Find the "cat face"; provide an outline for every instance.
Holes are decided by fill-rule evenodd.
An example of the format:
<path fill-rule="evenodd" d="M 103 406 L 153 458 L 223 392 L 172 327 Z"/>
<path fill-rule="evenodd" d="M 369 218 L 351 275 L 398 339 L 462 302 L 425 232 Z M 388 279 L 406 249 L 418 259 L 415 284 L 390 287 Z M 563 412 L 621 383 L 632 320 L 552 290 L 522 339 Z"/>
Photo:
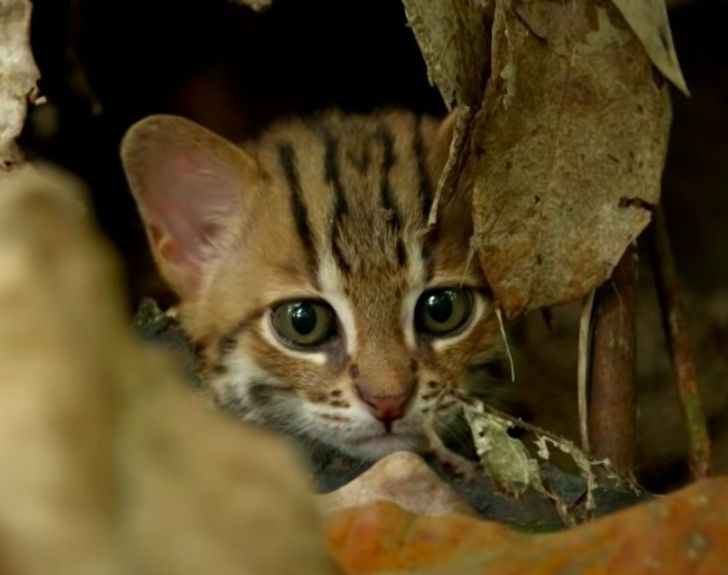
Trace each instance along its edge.
<path fill-rule="evenodd" d="M 501 355 L 498 324 L 483 276 L 468 258 L 472 228 L 469 197 L 458 197 L 440 203 L 436 226 L 426 226 L 435 189 L 451 140 L 451 126 L 397 111 L 370 116 L 325 115 L 315 120 L 285 123 L 271 129 L 257 142 L 239 148 L 189 121 L 169 116 L 150 117 L 132 127 L 121 145 L 124 167 L 145 225 L 154 257 L 162 274 L 179 295 L 183 327 L 203 351 L 206 365 L 204 379 L 217 404 L 243 418 L 304 435 L 358 457 L 376 458 L 396 450 L 419 450 L 426 446 L 423 425 L 445 390 L 473 385 L 473 375 Z M 438 417 L 449 417 L 445 408 Z"/>

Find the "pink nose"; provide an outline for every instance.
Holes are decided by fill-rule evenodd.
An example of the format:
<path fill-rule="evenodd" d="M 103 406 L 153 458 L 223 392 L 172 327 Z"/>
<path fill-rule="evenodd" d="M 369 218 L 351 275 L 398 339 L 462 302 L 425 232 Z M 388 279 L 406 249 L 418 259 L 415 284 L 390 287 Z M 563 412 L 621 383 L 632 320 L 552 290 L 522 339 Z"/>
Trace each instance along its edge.
<path fill-rule="evenodd" d="M 369 409 L 371 413 L 385 425 L 389 431 L 392 422 L 402 418 L 406 411 L 408 402 L 412 394 L 409 392 L 397 395 L 388 395 L 378 396 L 369 394 L 366 389 L 356 385 L 356 390 L 359 396 Z"/>

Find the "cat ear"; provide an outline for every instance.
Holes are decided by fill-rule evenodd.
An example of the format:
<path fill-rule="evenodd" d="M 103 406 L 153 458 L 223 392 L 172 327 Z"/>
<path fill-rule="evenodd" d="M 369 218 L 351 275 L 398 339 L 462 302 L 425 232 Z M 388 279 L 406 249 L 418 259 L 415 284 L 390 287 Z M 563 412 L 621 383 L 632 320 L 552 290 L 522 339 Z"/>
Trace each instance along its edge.
<path fill-rule="evenodd" d="M 235 239 L 240 230 L 244 213 L 244 188 L 254 182 L 258 170 L 256 162 L 238 147 L 193 122 L 176 116 L 157 115 L 143 119 L 128 130 L 121 144 L 122 163 L 132 192 L 145 225 L 152 252 L 162 275 L 180 296 L 199 290 L 209 267 Z"/>

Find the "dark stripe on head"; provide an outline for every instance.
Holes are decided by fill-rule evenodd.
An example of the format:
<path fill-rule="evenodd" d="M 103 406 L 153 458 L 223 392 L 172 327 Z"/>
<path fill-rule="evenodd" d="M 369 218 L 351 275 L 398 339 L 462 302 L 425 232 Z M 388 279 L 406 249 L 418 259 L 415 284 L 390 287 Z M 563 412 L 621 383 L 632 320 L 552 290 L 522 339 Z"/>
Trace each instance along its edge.
<path fill-rule="evenodd" d="M 416 163 L 418 176 L 419 192 L 423 219 L 426 224 L 433 199 L 433 191 L 432 186 L 427 168 L 425 151 L 421 127 L 421 118 L 417 118 L 414 132 L 413 147 Z"/>
<path fill-rule="evenodd" d="M 385 125 L 381 124 L 376 131 L 376 137 L 380 142 L 382 146 L 382 160 L 380 178 L 380 200 L 382 205 L 385 210 L 390 211 L 392 215 L 389 220 L 392 227 L 399 229 L 401 223 L 401 219 L 396 209 L 394 202 L 389 180 L 390 172 L 395 163 L 394 144 L 392 135 Z"/>
<path fill-rule="evenodd" d="M 389 177 L 396 160 L 394 149 L 394 143 L 393 136 L 385 125 L 381 124 L 377 129 L 375 135 L 382 145 L 382 161 L 380 179 L 380 199 L 382 206 L 387 212 L 388 223 L 393 231 L 398 234 L 401 230 L 401 218 L 394 200 L 393 193 L 391 189 Z M 406 252 L 401 237 L 397 239 L 396 254 L 399 266 L 405 266 L 407 261 Z"/>
<path fill-rule="evenodd" d="M 396 253 L 398 265 L 402 267 L 406 266 L 407 260 L 406 250 L 404 246 L 404 243 L 401 238 L 397 238 Z"/>
<path fill-rule="evenodd" d="M 336 239 L 336 232 L 341 221 L 348 213 L 349 209 L 345 193 L 340 178 L 338 160 L 338 155 L 339 145 L 338 141 L 325 126 L 322 129 L 324 138 L 325 150 L 324 168 L 325 174 L 325 181 L 334 189 L 334 214 L 330 231 L 332 251 L 338 265 L 344 272 L 348 272 L 351 267 L 341 250 Z"/>
<path fill-rule="evenodd" d="M 289 142 L 280 142 L 278 146 L 279 159 L 287 180 L 290 192 L 290 204 L 296 227 L 305 249 L 309 260 L 309 267 L 312 278 L 316 278 L 316 253 L 314 247 L 314 241 L 308 218 L 308 212 L 305 204 L 296 163 L 296 157 L 294 148 Z"/>

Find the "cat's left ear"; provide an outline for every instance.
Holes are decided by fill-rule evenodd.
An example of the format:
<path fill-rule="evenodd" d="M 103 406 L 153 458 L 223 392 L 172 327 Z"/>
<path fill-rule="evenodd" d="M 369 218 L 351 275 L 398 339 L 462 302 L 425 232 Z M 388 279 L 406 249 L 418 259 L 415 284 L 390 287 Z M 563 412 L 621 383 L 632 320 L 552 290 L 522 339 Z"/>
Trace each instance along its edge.
<path fill-rule="evenodd" d="M 152 252 L 161 274 L 180 296 L 189 295 L 199 290 L 213 265 L 238 237 L 249 209 L 250 189 L 259 179 L 257 163 L 242 150 L 228 141 L 191 121 L 176 116 L 158 115 L 143 119 L 128 130 L 122 142 L 121 157 L 128 181 L 144 223 Z"/>

